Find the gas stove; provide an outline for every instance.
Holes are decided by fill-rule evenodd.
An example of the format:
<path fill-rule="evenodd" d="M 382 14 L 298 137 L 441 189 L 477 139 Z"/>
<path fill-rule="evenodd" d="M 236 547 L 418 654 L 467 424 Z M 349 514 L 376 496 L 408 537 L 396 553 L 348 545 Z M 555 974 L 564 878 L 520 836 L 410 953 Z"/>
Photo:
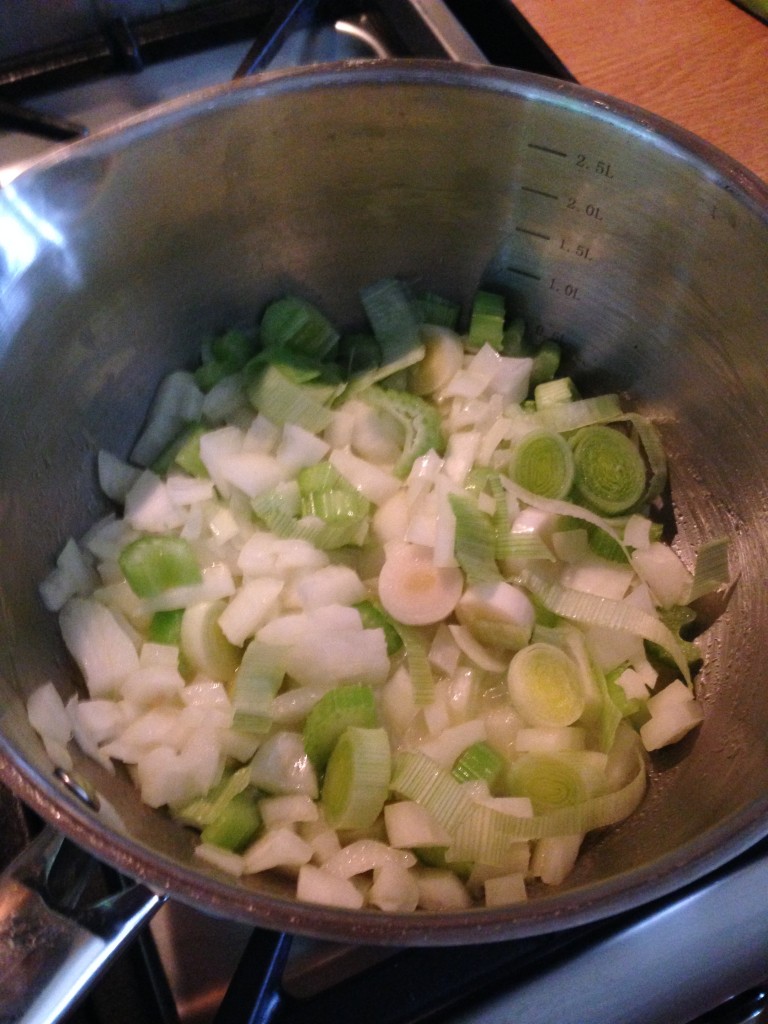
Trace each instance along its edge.
<path fill-rule="evenodd" d="M 84 1002 L 65 1014 L 71 1024 L 142 1022 L 149 1024 L 234 1024 L 271 1021 L 298 1024 L 329 1020 L 342 1024 L 365 1017 L 370 1024 L 442 1021 L 451 1024 L 724 1024 L 768 1020 L 768 995 L 761 982 L 768 977 L 768 842 L 763 842 L 724 868 L 664 900 L 607 920 L 552 935 L 472 947 L 408 950 L 342 946 L 275 934 L 211 917 L 172 900 L 165 904 L 132 947 L 104 973 Z M 51 6 L 41 1 L 0 6 L 0 186 L 46 152 L 156 104 L 256 71 L 349 58 L 422 56 L 499 64 L 570 80 L 571 75 L 507 0 L 371 0 L 367 2 L 292 0 L 189 0 L 62 0 Z M 0 867 L 39 829 L 39 823 L 5 791 L 0 791 Z M 110 870 L 96 866 L 97 893 L 115 893 L 124 882 Z"/>

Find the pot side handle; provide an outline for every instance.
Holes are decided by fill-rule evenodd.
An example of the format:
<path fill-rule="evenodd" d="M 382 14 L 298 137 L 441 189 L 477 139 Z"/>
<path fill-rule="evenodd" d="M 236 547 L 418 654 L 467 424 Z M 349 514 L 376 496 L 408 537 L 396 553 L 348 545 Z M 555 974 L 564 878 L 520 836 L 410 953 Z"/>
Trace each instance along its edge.
<path fill-rule="evenodd" d="M 87 875 L 88 856 L 49 827 L 44 829 L 0 876 L 0 1024 L 53 1024 L 74 1006 L 113 958 L 162 905 L 165 897 L 136 882 L 122 891 L 83 908 L 78 906 Z"/>

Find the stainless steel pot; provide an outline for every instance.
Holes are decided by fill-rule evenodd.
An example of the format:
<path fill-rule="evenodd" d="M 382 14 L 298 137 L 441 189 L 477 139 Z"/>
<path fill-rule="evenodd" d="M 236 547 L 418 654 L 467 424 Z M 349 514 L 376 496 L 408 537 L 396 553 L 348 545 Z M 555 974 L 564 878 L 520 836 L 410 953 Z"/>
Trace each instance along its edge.
<path fill-rule="evenodd" d="M 764 685 L 768 613 L 768 188 L 725 156 L 669 123 L 582 88 L 518 73 L 449 64 L 377 62 L 287 72 L 208 91 L 70 148 L 17 177 L 0 195 L 2 270 L 0 309 L 0 699 L 0 766 L 3 780 L 57 829 L 126 874 L 222 915 L 301 933 L 365 943 L 429 944 L 472 943 L 558 929 L 643 903 L 704 874 L 768 833 L 768 704 Z M 699 684 L 707 718 L 696 735 L 655 758 L 651 790 L 641 810 L 626 824 L 591 841 L 567 884 L 525 904 L 500 910 L 398 916 L 300 906 L 269 879 L 233 881 L 191 860 L 192 836 L 141 804 L 131 784 L 80 759 L 77 767 L 102 800 L 97 812 L 59 781 L 26 719 L 23 699 L 39 682 L 52 677 L 66 697 L 78 683 L 36 590 L 66 536 L 81 534 L 103 508 L 94 488 L 97 448 L 127 454 L 161 374 L 190 361 L 207 331 L 254 316 L 268 297 L 293 288 L 317 300 L 341 323 L 360 321 L 357 288 L 387 274 L 416 278 L 433 289 L 465 300 L 480 283 L 505 291 L 537 335 L 561 337 L 582 387 L 619 390 L 659 423 L 671 457 L 678 548 L 686 559 L 703 539 L 729 534 L 736 585 L 721 607 L 705 609 L 711 620 L 701 642 L 707 665 Z"/>

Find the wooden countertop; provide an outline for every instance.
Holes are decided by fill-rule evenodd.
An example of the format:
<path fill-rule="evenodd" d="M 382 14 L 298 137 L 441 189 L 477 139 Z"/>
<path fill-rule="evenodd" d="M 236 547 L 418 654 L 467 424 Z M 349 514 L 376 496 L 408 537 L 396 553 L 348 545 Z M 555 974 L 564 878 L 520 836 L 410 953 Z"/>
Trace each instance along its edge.
<path fill-rule="evenodd" d="M 768 183 L 768 26 L 728 0 L 514 0 L 515 6 L 580 84 L 636 104 L 676 123 L 721 148 Z"/>

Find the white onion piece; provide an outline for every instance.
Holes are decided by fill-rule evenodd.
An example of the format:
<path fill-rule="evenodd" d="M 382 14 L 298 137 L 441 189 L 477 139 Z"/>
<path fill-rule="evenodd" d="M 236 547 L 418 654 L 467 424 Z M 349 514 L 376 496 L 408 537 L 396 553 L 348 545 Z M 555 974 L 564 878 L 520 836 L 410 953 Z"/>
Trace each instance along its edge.
<path fill-rule="evenodd" d="M 84 598 L 73 598 L 62 609 L 59 615 L 59 624 L 65 644 L 81 670 L 90 694 L 95 697 L 104 696 L 115 690 L 126 675 L 139 667 L 138 655 L 133 644 L 110 610 L 95 600 Z"/>

